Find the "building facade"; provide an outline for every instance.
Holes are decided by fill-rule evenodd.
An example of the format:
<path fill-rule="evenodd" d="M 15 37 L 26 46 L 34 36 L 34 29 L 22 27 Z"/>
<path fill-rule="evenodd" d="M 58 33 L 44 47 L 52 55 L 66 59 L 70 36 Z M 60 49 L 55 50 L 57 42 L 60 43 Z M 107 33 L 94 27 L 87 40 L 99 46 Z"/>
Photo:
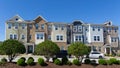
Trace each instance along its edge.
<path fill-rule="evenodd" d="M 117 53 L 119 45 L 118 26 L 116 26 L 112 25 L 112 22 L 107 22 L 103 24 L 95 24 L 85 23 L 81 21 L 75 21 L 68 24 L 67 23 L 57 22 L 47 22 L 43 17 L 39 16 L 33 20 L 26 20 L 22 19 L 19 15 L 17 15 L 11 18 L 12 19 L 7 20 L 5 24 L 6 24 L 6 39 L 15 39 L 20 41 L 23 42 L 26 48 L 26 53 L 33 53 L 34 51 L 35 46 L 40 43 L 46 40 L 50 40 L 54 42 L 59 46 L 61 50 L 67 50 L 67 48 L 71 43 L 76 42 L 82 42 L 88 46 L 91 47 L 92 50 L 97 50 L 106 54 L 110 54 Z"/>

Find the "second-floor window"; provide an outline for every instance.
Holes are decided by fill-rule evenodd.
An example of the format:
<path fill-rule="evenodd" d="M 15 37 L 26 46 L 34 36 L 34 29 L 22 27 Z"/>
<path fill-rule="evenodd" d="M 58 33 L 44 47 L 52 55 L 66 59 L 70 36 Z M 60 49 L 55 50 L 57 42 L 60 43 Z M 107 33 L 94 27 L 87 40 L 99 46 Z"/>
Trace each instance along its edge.
<path fill-rule="evenodd" d="M 22 29 L 25 29 L 26 24 L 22 24 Z"/>
<path fill-rule="evenodd" d="M 11 29 L 12 25 L 11 23 L 8 23 L 8 29 Z"/>
<path fill-rule="evenodd" d="M 115 32 L 117 32 L 117 28 L 114 28 Z"/>
<path fill-rule="evenodd" d="M 11 33 L 10 35 L 10 39 L 13 39 L 13 35 Z"/>
<path fill-rule="evenodd" d="M 22 39 L 25 39 L 25 35 L 22 35 Z"/>
<path fill-rule="evenodd" d="M 64 30 L 64 26 L 61 26 L 61 30 Z"/>
<path fill-rule="evenodd" d="M 18 24 L 16 24 L 18 23 L 14 24 L 15 29 L 18 29 Z"/>
<path fill-rule="evenodd" d="M 44 29 L 44 24 L 42 24 L 41 27 L 41 29 Z"/>
<path fill-rule="evenodd" d="M 17 35 L 15 33 L 14 35 L 14 39 L 17 39 Z"/>
<path fill-rule="evenodd" d="M 63 40 L 63 35 L 57 35 L 56 38 L 56 40 L 60 41 L 58 40 Z"/>
<path fill-rule="evenodd" d="M 100 41 L 100 36 L 94 36 L 94 41 Z"/>
<path fill-rule="evenodd" d="M 43 39 L 43 34 L 39 34 L 39 33 L 36 35 L 37 39 Z"/>
<path fill-rule="evenodd" d="M 82 39 L 82 37 L 80 36 L 75 36 L 75 41 L 81 41 Z"/>

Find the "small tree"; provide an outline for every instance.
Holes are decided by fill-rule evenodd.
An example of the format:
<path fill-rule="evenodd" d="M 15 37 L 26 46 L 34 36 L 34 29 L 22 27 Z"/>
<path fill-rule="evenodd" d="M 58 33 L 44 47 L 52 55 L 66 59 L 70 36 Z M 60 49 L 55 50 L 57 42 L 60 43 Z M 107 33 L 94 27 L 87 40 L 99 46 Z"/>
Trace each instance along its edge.
<path fill-rule="evenodd" d="M 58 53 L 59 53 L 60 49 L 57 45 L 57 44 L 54 43 L 54 42 L 47 40 L 37 45 L 35 49 L 35 54 L 40 55 L 44 55 L 46 58 L 48 62 L 51 56 L 52 57 Z"/>
<path fill-rule="evenodd" d="M 5 40 L 2 45 L 1 47 L 3 52 L 4 52 L 4 54 L 8 55 L 9 62 L 12 62 L 13 59 L 21 53 L 25 53 L 25 48 L 23 44 L 16 40 L 14 40 L 8 39 L 10 40 Z"/>
<path fill-rule="evenodd" d="M 84 44 L 80 42 L 74 42 L 76 43 L 72 43 L 68 48 L 68 54 L 72 54 L 73 55 L 77 58 L 79 58 L 77 59 L 81 58 L 81 62 L 82 62 L 83 56 L 89 53 L 90 51 L 89 47 L 88 47 Z"/>

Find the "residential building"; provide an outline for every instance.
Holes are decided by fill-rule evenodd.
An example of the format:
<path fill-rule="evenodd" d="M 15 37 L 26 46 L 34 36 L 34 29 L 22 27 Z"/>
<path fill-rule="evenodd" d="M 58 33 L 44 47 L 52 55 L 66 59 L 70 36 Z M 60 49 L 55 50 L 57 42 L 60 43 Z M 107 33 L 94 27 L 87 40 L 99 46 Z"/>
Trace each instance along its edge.
<path fill-rule="evenodd" d="M 67 50 L 68 47 L 71 43 L 76 42 L 81 42 L 85 44 L 90 47 L 91 47 L 92 50 L 97 50 L 106 54 L 110 54 L 115 53 L 119 50 L 119 41 L 118 30 L 118 26 L 116 26 L 112 25 L 112 22 L 106 22 L 103 24 L 97 24 L 85 23 L 81 21 L 77 20 L 72 22 L 73 23 L 66 24 L 68 23 L 58 22 L 47 22 L 43 17 L 39 16 L 33 20 L 26 20 L 22 19 L 19 15 L 17 15 L 11 18 L 11 19 L 6 21 L 6 39 L 15 39 L 20 41 L 25 44 L 26 49 L 26 53 L 33 53 L 36 45 L 46 40 L 50 40 L 54 42 L 58 45 L 61 50 Z"/>

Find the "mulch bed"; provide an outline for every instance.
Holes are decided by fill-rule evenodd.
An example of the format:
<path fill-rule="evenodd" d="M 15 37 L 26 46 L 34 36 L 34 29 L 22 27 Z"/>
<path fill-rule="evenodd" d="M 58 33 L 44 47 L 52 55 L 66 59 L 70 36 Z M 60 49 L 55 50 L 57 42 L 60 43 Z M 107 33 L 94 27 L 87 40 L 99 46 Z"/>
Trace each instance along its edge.
<path fill-rule="evenodd" d="M 120 65 L 95 65 L 95 66 L 88 64 L 83 64 L 79 66 L 75 65 L 69 65 L 71 66 L 67 65 L 56 65 L 52 63 L 47 63 L 47 65 L 45 66 L 40 66 L 39 64 L 35 64 L 34 66 L 25 65 L 27 66 L 19 66 L 15 63 L 8 63 L 2 66 L 0 66 L 0 68 L 120 68 Z"/>

